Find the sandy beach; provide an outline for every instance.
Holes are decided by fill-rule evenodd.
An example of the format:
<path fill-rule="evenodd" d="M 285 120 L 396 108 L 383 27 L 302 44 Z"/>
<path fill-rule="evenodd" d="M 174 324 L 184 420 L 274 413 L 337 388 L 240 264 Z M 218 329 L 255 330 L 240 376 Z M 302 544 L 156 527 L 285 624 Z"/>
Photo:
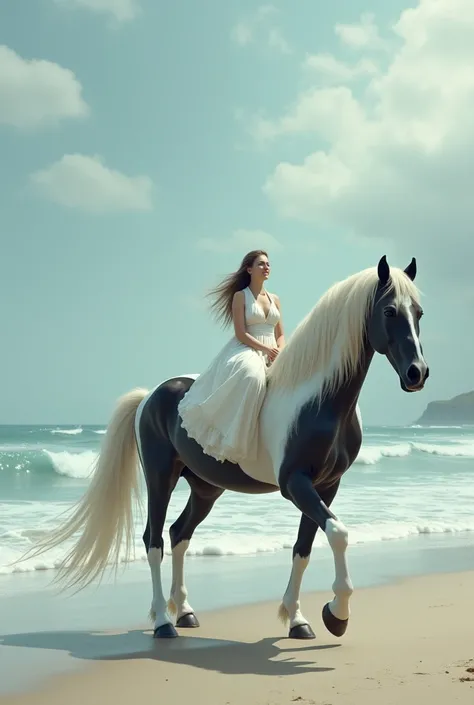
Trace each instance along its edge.
<path fill-rule="evenodd" d="M 321 608 L 332 595 L 328 591 L 305 594 L 305 612 L 317 634 L 316 640 L 299 642 L 285 638 L 286 630 L 276 619 L 278 601 L 247 605 L 200 613 L 201 629 L 181 630 L 181 638 L 168 641 L 153 641 L 149 625 L 142 624 L 128 630 L 78 631 L 11 635 L 2 639 L 4 646 L 32 649 L 75 660 L 81 670 L 47 679 L 28 692 L 0 697 L 0 705 L 81 705 L 85 702 L 124 704 L 136 701 L 175 705 L 197 701 L 212 705 L 287 705 L 291 703 L 318 705 L 392 705 L 421 703 L 421 698 L 428 698 L 431 705 L 474 702 L 474 623 L 472 617 L 472 596 L 474 592 L 474 572 L 435 574 L 405 579 L 386 585 L 357 590 L 353 596 L 351 622 L 346 636 L 338 640 L 327 633 L 320 619 Z"/>

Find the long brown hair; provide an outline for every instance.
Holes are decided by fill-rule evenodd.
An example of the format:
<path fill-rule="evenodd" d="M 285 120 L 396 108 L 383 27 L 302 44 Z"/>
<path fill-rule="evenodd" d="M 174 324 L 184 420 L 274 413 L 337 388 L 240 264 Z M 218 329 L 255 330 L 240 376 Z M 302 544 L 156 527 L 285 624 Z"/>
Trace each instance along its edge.
<path fill-rule="evenodd" d="M 234 294 L 238 291 L 245 289 L 250 283 L 250 275 L 247 270 L 252 266 L 256 258 L 262 255 L 268 257 L 267 251 L 262 250 L 254 250 L 247 253 L 243 258 L 237 271 L 229 274 L 214 288 L 206 295 L 214 298 L 211 308 L 217 319 L 225 326 L 230 325 L 232 321 L 232 303 Z"/>

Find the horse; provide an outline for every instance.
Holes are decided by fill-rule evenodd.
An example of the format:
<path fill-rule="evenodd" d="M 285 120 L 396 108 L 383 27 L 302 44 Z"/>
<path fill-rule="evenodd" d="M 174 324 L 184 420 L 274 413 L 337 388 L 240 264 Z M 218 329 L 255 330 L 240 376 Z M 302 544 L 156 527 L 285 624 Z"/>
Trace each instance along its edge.
<path fill-rule="evenodd" d="M 348 626 L 353 588 L 346 557 L 349 538 L 347 527 L 330 509 L 344 474 L 355 461 L 362 443 L 362 423 L 358 399 L 375 353 L 385 356 L 398 376 L 402 391 L 411 393 L 422 390 L 429 375 L 419 336 L 422 312 L 419 291 L 414 282 L 418 268 L 415 257 L 404 270 L 390 267 L 384 254 L 376 266 L 356 273 L 330 287 L 296 328 L 268 370 L 267 389 L 259 419 L 259 452 L 257 462 L 239 465 L 211 457 L 183 430 L 177 406 L 198 375 L 186 374 L 167 379 L 152 390 L 138 388 L 119 398 L 107 429 L 89 488 L 65 523 L 37 543 L 26 555 L 37 555 L 80 533 L 57 575 L 67 588 L 77 585 L 79 590 L 104 573 L 108 564 L 119 564 L 121 546 L 125 540 L 125 560 L 129 560 L 134 536 L 132 498 L 138 495 L 139 463 L 146 483 L 148 516 L 143 536 L 151 575 L 153 593 L 150 614 L 155 639 L 178 637 L 177 629 L 199 627 L 199 619 L 190 603 L 184 577 L 184 558 L 194 532 L 226 490 L 250 495 L 278 492 L 302 512 L 297 537 L 293 547 L 291 573 L 277 615 L 288 626 L 290 639 L 315 639 L 315 633 L 300 608 L 300 589 L 318 527 L 323 530 L 333 553 L 335 574 L 332 590 L 335 597 L 322 608 L 322 620 L 329 633 L 342 638 Z M 170 498 L 180 476 L 189 484 L 190 494 L 184 510 L 170 528 L 172 584 L 168 603 L 163 593 L 161 571 L 164 554 L 163 530 Z"/>

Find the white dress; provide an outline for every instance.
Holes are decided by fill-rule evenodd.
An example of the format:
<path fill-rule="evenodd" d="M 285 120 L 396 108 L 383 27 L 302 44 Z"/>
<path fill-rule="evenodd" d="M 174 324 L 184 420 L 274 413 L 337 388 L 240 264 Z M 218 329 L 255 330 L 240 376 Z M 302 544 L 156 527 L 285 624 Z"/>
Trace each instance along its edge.
<path fill-rule="evenodd" d="M 257 456 L 258 428 L 258 417 L 266 391 L 267 355 L 240 342 L 234 335 L 212 361 L 205 371 L 197 378 L 178 406 L 178 411 L 182 419 L 182 425 L 190 436 L 201 445 L 205 453 L 220 461 L 228 460 L 237 463 L 243 460 L 255 460 Z M 264 345 L 276 347 L 275 328 L 280 319 L 280 313 L 271 295 L 266 292 L 271 304 L 267 316 L 249 288 L 244 289 L 246 331 Z"/>

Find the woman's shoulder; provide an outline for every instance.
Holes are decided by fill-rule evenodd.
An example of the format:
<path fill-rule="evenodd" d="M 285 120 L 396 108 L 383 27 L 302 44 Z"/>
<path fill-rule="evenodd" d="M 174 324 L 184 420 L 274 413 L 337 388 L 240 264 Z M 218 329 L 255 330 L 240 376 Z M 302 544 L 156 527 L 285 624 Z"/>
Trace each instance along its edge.
<path fill-rule="evenodd" d="M 280 300 L 279 296 L 275 293 L 271 292 L 267 292 L 272 300 L 278 305 L 280 305 Z"/>
<path fill-rule="evenodd" d="M 245 306 L 246 299 L 245 296 L 245 290 L 238 290 L 233 294 L 232 299 L 232 307 L 235 308 L 235 307 L 240 308 Z"/>
<path fill-rule="evenodd" d="M 246 290 L 244 289 L 236 291 L 233 295 L 233 299 L 236 301 L 239 301 L 244 299 L 245 297 Z"/>

